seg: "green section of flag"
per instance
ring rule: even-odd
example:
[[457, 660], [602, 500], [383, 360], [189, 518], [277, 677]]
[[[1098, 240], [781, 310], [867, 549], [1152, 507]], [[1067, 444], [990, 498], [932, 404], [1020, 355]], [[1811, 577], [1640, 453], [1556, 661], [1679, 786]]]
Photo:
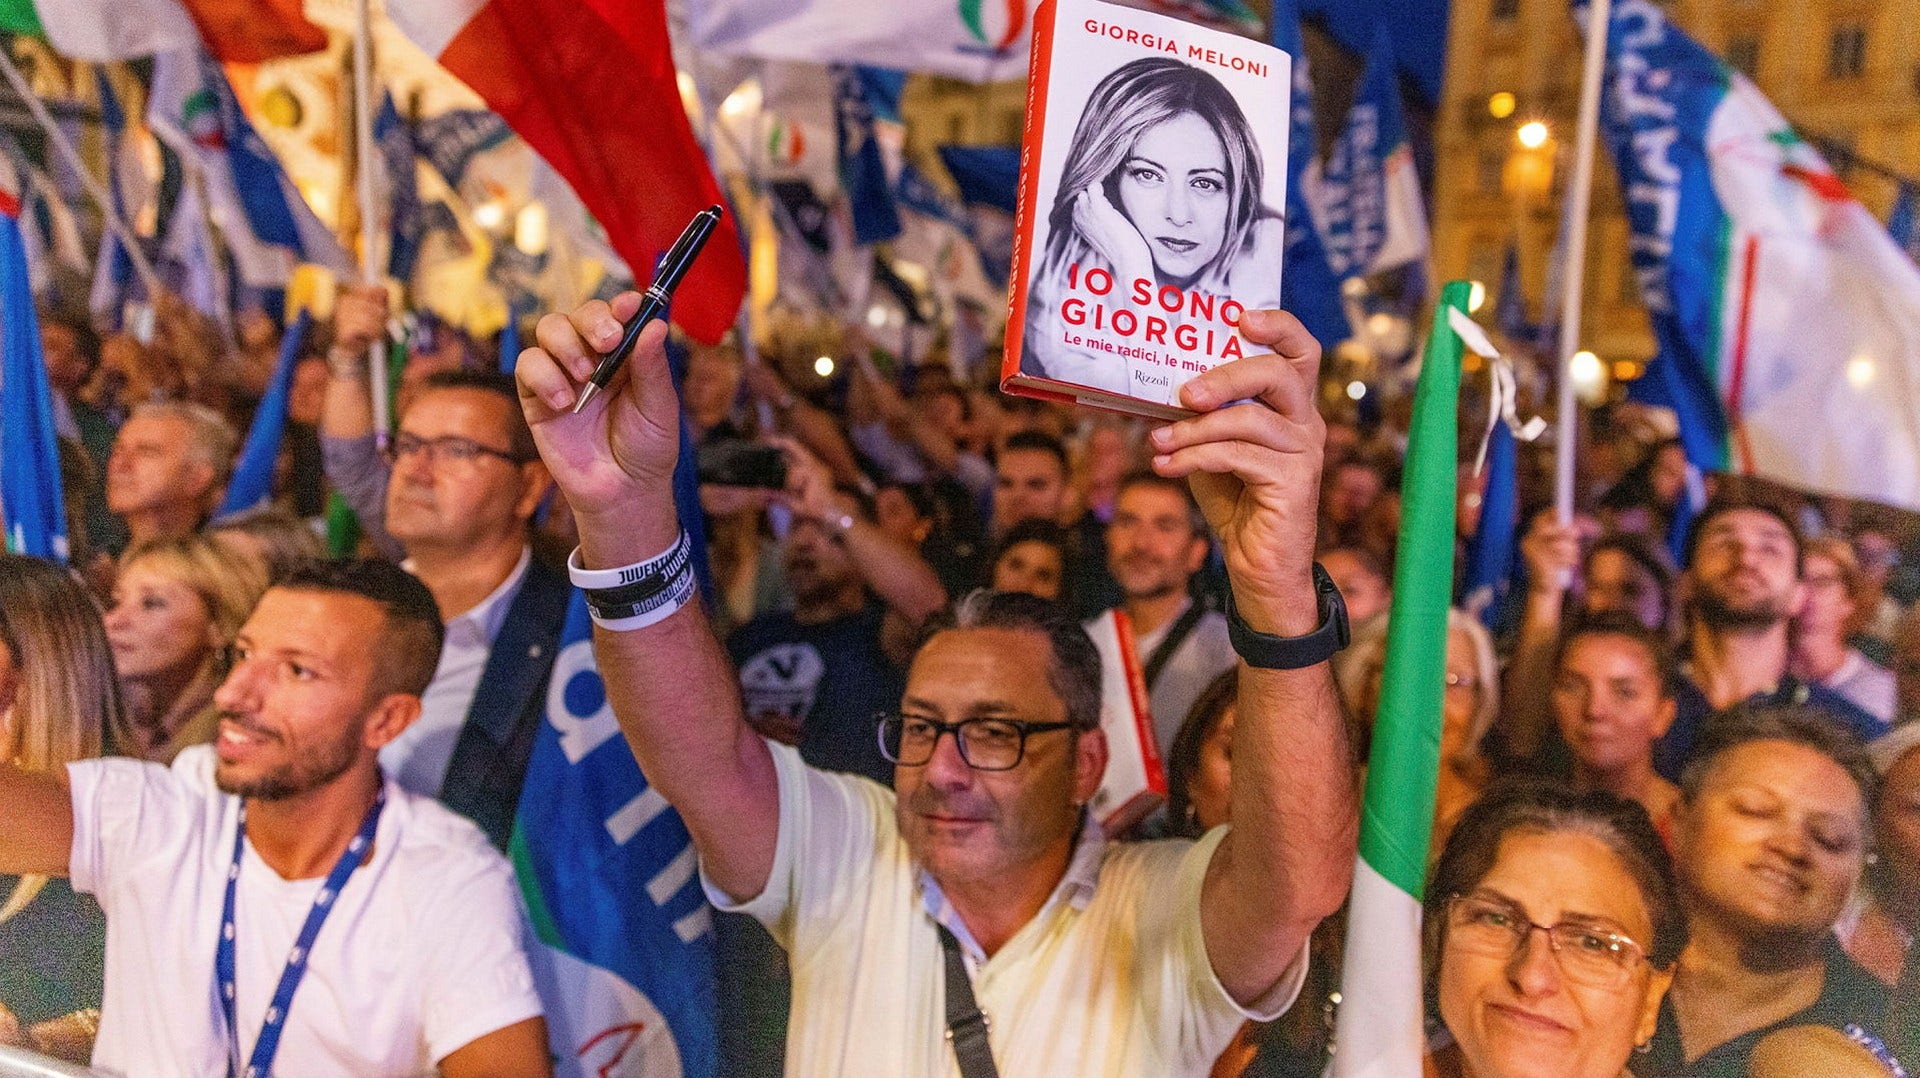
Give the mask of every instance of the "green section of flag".
[[340, 493], [336, 491], [330, 493], [326, 507], [326, 540], [329, 558], [348, 558], [354, 556], [358, 548], [360, 529], [357, 517]]
[[1448, 308], [1467, 309], [1471, 285], [1456, 280], [1443, 289], [1426, 347], [1415, 395], [1407, 461], [1402, 485], [1403, 511], [1398, 539], [1386, 656], [1362, 813], [1359, 855], [1381, 876], [1418, 901], [1423, 895], [1435, 803], [1444, 692], [1447, 613], [1452, 594], [1457, 472], [1458, 405], [1462, 343], [1449, 324]]
[[31, 0], [0, 0], [0, 30], [18, 34], [26, 34], [44, 39], [46, 35], [45, 30], [36, 6]]

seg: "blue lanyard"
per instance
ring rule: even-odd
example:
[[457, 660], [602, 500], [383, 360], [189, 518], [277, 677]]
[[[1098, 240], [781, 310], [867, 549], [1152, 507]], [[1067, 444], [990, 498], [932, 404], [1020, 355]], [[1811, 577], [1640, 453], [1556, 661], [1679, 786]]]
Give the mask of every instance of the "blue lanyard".
[[292, 1000], [302, 978], [316, 938], [337, 897], [356, 868], [366, 862], [385, 800], [382, 788], [365, 815], [361, 827], [323, 883], [285, 964], [245, 1071], [238, 1070], [239, 1048], [236, 1008], [236, 889], [245, 846], [246, 810], [244, 802], [240, 805], [232, 864], [227, 878], [221, 926], [216, 955], [216, 972], [229, 1043], [228, 1074], [254, 1078], [265, 1078], [270, 1075]]

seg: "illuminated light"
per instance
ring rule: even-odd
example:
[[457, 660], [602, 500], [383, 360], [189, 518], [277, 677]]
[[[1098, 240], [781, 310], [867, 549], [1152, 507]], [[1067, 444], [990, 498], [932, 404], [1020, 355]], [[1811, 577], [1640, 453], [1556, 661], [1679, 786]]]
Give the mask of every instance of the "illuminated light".
[[1367, 333], [1376, 338], [1382, 338], [1393, 332], [1395, 328], [1395, 320], [1392, 314], [1384, 312], [1377, 312], [1368, 316], [1366, 323]]
[[1640, 364], [1632, 360], [1621, 360], [1613, 362], [1611, 371], [1613, 380], [1622, 382], [1636, 380], [1643, 372]]
[[278, 86], [270, 90], [260, 101], [260, 115], [269, 125], [284, 129], [296, 129], [302, 124], [305, 111], [296, 95], [285, 86]]
[[516, 248], [526, 255], [536, 257], [546, 252], [549, 242], [549, 214], [543, 202], [533, 201], [524, 205], [515, 217], [513, 242]]
[[1348, 382], [1345, 392], [1349, 399], [1357, 402], [1364, 398], [1368, 391], [1366, 386], [1363, 382], [1357, 380]]
[[888, 312], [884, 306], [876, 304], [870, 307], [867, 313], [867, 322], [870, 327], [878, 329], [884, 327], [888, 320]]
[[1343, 296], [1355, 299], [1362, 298], [1370, 291], [1364, 279], [1360, 277], [1349, 277], [1342, 282], [1341, 291]]
[[1493, 94], [1488, 101], [1488, 112], [1494, 119], [1506, 119], [1514, 113], [1517, 104], [1515, 96], [1511, 92], [1501, 91]]
[[1877, 373], [1877, 364], [1872, 356], [1861, 354], [1853, 357], [1847, 362], [1845, 370], [1846, 378], [1850, 385], [1857, 389], [1864, 389], [1874, 381]]
[[498, 230], [505, 223], [506, 213], [505, 206], [497, 200], [488, 200], [474, 207], [473, 214], [474, 223], [479, 227], [488, 231]]
[[1547, 124], [1537, 121], [1532, 121], [1521, 125], [1517, 132], [1517, 139], [1523, 147], [1532, 150], [1541, 148], [1548, 141], [1550, 134]]
[[1487, 297], [1487, 289], [1482, 282], [1476, 280], [1470, 282], [1470, 290], [1468, 304], [1468, 314], [1477, 313], [1485, 304]]
[[739, 85], [720, 105], [720, 115], [729, 120], [739, 120], [759, 111], [763, 101], [762, 91], [759, 82], [755, 79], [748, 79]]
[[689, 72], [679, 71], [676, 75], [676, 83], [678, 92], [685, 110], [696, 115], [700, 112], [700, 102], [696, 86]]
[[814, 371], [821, 379], [830, 378], [836, 369], [836, 364], [832, 357], [825, 355], [821, 355], [814, 361]]
[[1569, 358], [1568, 375], [1577, 390], [1584, 396], [1590, 396], [1603, 387], [1606, 379], [1606, 367], [1594, 352], [1582, 350], [1575, 353]]

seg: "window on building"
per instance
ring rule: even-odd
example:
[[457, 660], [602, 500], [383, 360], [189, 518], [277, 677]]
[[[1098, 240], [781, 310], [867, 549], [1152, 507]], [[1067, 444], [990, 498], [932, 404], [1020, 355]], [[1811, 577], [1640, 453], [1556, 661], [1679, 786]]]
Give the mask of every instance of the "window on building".
[[1519, 13], [1520, 0], [1491, 0], [1491, 14], [1494, 19], [1503, 21], [1515, 19]]
[[1726, 59], [1729, 65], [1750, 77], [1756, 76], [1759, 56], [1759, 41], [1753, 35], [1734, 35], [1728, 40], [1726, 48]]
[[1863, 74], [1865, 66], [1866, 44], [1866, 28], [1861, 23], [1846, 23], [1835, 27], [1830, 37], [1827, 70], [1828, 77], [1834, 79], [1856, 78]]

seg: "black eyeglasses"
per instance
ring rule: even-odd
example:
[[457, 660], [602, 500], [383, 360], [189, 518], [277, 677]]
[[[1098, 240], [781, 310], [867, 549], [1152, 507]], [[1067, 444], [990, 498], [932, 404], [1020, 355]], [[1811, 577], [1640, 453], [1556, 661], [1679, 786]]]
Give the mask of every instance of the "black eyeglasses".
[[962, 759], [972, 769], [984, 771], [1002, 771], [1016, 768], [1023, 758], [1026, 741], [1031, 735], [1073, 728], [1072, 722], [1031, 722], [1009, 719], [985, 718], [946, 723], [918, 716], [887, 714], [878, 717], [879, 746], [884, 757], [899, 766], [923, 766], [931, 760], [940, 737], [951, 732], [954, 736]]
[[470, 463], [484, 456], [498, 458], [517, 465], [527, 462], [525, 458], [512, 453], [492, 448], [460, 436], [446, 435], [428, 439], [404, 432], [395, 435], [387, 451], [388, 463], [393, 464], [420, 451], [428, 454], [429, 463], [439, 460], [450, 460], [462, 463]]
[[1446, 944], [1463, 950], [1509, 960], [1522, 950], [1534, 931], [1546, 932], [1550, 949], [1561, 971], [1571, 981], [1595, 988], [1618, 988], [1646, 956], [1643, 948], [1623, 932], [1604, 923], [1585, 920], [1566, 920], [1550, 926], [1536, 924], [1510, 903], [1476, 895], [1455, 894], [1447, 901]]

